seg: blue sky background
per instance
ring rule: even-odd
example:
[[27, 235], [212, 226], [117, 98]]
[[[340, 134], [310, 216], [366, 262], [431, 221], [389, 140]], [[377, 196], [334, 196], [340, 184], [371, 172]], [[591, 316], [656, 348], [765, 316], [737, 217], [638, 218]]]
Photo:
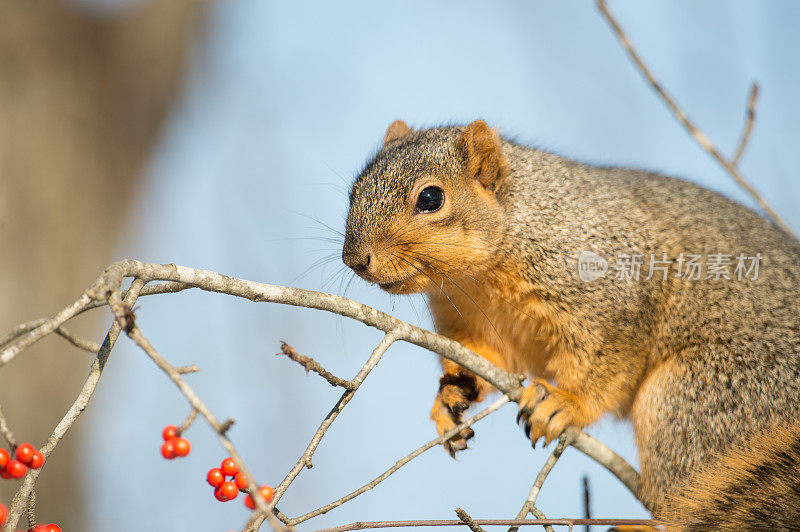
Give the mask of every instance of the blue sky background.
[[[592, 2], [471, 1], [289, 2], [242, 0], [212, 4], [206, 38], [194, 47], [191, 75], [154, 152], [127, 237], [119, 244], [119, 256], [210, 269], [248, 279], [342, 293], [337, 279], [326, 283], [340, 266], [339, 259], [300, 277], [317, 259], [339, 253], [338, 245], [309, 238], [332, 236], [322, 224], [343, 230], [348, 185], [396, 117], [416, 127], [481, 118], [521, 141], [589, 162], [642, 167], [682, 176], [751, 204], [750, 200], [684, 132], [636, 72]], [[340, 392], [276, 354], [283, 339], [343, 377], [352, 377], [381, 337], [376, 332], [325, 313], [236, 300], [225, 296], [196, 292], [140, 300], [139, 323], [156, 347], [174, 364], [198, 363], [203, 372], [187, 378], [219, 417], [237, 419], [230, 434], [261, 483], [277, 484], [298, 457]], [[762, 89], [755, 132], [740, 168], [799, 232], [797, 150], [800, 134], [798, 4], [787, 1], [630, 2], [613, 0], [609, 5], [665, 86], [724, 153], [731, 153], [740, 134], [750, 81], [759, 80]], [[166, 463], [158, 454], [162, 426], [180, 422], [189, 409], [172, 384], [127, 339], [120, 340], [90, 411], [84, 468], [95, 489], [91, 501], [92, 530], [228, 530], [240, 527], [248, 515], [241, 500], [218, 504], [203, 476], [226, 455], [202, 420], [187, 432], [195, 447], [189, 458]], [[329, 432], [315, 457], [313, 469], [304, 471], [278, 506], [291, 517], [318, 507], [367, 482], [436, 433], [427, 416], [440, 373], [436, 357], [411, 345], [394, 345]], [[441, 449], [433, 449], [368, 494], [299, 527], [303, 531], [364, 519], [453, 518], [458, 505], [477, 517], [514, 517], [549, 451], [533, 451], [514, 422], [515, 407], [509, 406], [477, 425], [472, 449], [453, 462]], [[644, 510], [613, 477], [574, 450], [568, 450], [543, 488], [538, 507], [550, 517], [581, 517], [581, 476], [590, 475], [594, 517], [645, 517]], [[346, 295], [428, 328], [431, 321], [421, 298], [394, 298], [356, 280]], [[630, 460], [636, 461], [629, 424], [606, 419], [588, 431]]]

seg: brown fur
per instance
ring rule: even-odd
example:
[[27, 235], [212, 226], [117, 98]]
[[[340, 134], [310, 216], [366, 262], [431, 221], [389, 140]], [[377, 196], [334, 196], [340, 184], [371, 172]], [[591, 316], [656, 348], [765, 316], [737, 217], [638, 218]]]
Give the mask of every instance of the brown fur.
[[800, 427], [796, 426], [788, 428], [777, 426], [765, 432], [748, 438], [748, 446], [735, 446], [690, 477], [685, 486], [668, 499], [658, 518], [665, 522], [667, 532], [738, 532], [766, 530], [765, 523], [769, 523], [771, 532], [800, 530]]
[[[529, 374], [531, 381], [520, 403], [520, 416], [530, 439], [550, 441], [568, 426], [584, 427], [608, 413], [632, 420], [641, 462], [641, 498], [658, 510], [669, 496], [675, 496], [693, 472], [750, 434], [764, 430], [770, 423], [796, 424], [800, 406], [800, 311], [800, 245], [753, 212], [717, 194], [680, 180], [635, 170], [589, 166], [504, 140], [479, 119], [470, 125], [416, 131], [393, 124], [386, 136], [391, 139], [362, 172], [352, 187], [343, 258], [363, 278], [392, 293], [423, 292], [427, 297], [437, 331], [454, 339], [505, 370]], [[610, 259], [623, 253], [677, 257], [683, 253], [761, 253], [762, 262], [759, 280], [678, 279], [674, 263], [668, 277], [626, 281], [613, 278], [614, 272], [590, 283], [579, 280], [576, 264], [579, 253], [588, 249]], [[443, 361], [444, 372], [431, 414], [440, 434], [456, 425], [472, 400], [481, 400], [491, 388], [452, 362]], [[434, 212], [418, 212], [415, 208], [419, 192], [430, 185], [444, 190], [444, 204]], [[465, 431], [447, 443], [451, 454], [466, 448], [472, 431]]]

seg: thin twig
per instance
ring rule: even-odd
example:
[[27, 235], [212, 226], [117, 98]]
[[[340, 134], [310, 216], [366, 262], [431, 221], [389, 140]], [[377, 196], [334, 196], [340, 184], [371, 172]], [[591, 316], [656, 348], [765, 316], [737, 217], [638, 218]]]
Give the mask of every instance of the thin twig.
[[[591, 519], [590, 491], [588, 475], [584, 475], [582, 478], [583, 495], [584, 509], [584, 519]], [[587, 524], [585, 527], [585, 532], [590, 532], [591, 526]]]
[[[627, 519], [520, 519], [473, 519], [476, 524], [484, 526], [539, 526], [550, 525], [571, 527], [589, 524], [601, 526], [656, 526], [662, 523], [656, 520]], [[357, 522], [330, 528], [319, 529], [314, 532], [346, 532], [354, 530], [389, 528], [428, 527], [465, 526], [462, 520], [405, 520], [403, 521], [387, 521]]]
[[[193, 407], [191, 411], [185, 419], [178, 428], [177, 431], [178, 435], [180, 435], [190, 427], [194, 422], [196, 418], [198, 413], [197, 409]], [[179, 374], [183, 374], [179, 371], [179, 368], [176, 368]]]
[[87, 351], [95, 355], [100, 349], [100, 344], [89, 340], [84, 339], [72, 333], [63, 326], [59, 326], [55, 332], [67, 340], [72, 344], [80, 349]]
[[352, 382], [341, 378], [334, 375], [328, 371], [312, 358], [307, 356], [301, 355], [290, 345], [283, 341], [281, 343], [281, 351], [278, 355], [282, 354], [301, 365], [305, 368], [306, 372], [313, 371], [322, 377], [334, 387], [341, 387], [351, 391], [354, 385]]
[[[529, 513], [533, 511], [539, 493], [547, 477], [563, 453], [569, 443], [570, 443], [568, 433], [565, 433], [560, 436], [557, 444], [554, 450], [548, 458], [538, 474], [526, 500], [516, 518], [521, 519], [526, 518]], [[516, 532], [519, 527], [511, 527], [508, 532]], [[553, 532], [552, 527], [544, 526], [548, 532]]]
[[456, 508], [455, 512], [461, 521], [473, 532], [487, 532], [480, 525], [476, 523], [472, 517], [465, 511], [461, 508]]
[[754, 82], [751, 87], [750, 95], [748, 101], [745, 119], [745, 125], [739, 142], [733, 158], [731, 160], [731, 164], [738, 167], [739, 163], [750, 138], [755, 120], [756, 107], [759, 90], [758, 84]]
[[598, 8], [612, 28], [620, 42], [641, 73], [670, 109], [675, 117], [684, 127], [698, 144], [715, 159], [742, 188], [755, 200], [770, 219], [780, 228], [789, 235], [794, 236], [788, 225], [768, 204], [765, 199], [761, 196], [739, 172], [734, 162], [729, 160], [720, 153], [703, 131], [695, 125], [656, 79], [634, 48], [623, 30], [607, 7], [605, 0], [597, 0]]
[[395, 462], [395, 464], [382, 474], [363, 486], [339, 499], [301, 516], [290, 520], [287, 524], [294, 525], [299, 524], [312, 518], [325, 513], [341, 505], [374, 488], [409, 462], [430, 449], [442, 444], [463, 430], [484, 418], [509, 402], [509, 397], [504, 395], [487, 408], [476, 414], [449, 431], [423, 445]]
[[17, 444], [16, 440], [13, 434], [8, 425], [7, 420], [3, 411], [0, 406], [0, 433], [9, 446], [12, 452], [16, 450]]

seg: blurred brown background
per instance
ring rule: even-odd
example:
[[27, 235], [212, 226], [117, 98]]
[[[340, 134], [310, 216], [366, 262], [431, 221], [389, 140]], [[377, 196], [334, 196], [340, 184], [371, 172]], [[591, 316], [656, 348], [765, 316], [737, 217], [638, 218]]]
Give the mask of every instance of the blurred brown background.
[[[13, 0], [3, 2], [0, 20], [0, 239], [4, 251], [0, 256], [0, 327], [4, 332], [19, 322], [47, 315], [76, 297], [112, 259], [115, 242], [142, 174], [141, 169], [167, 111], [181, 85], [190, 46], [203, 24], [204, 3], [197, 0], [142, 1], [110, 12], [96, 12], [75, 3], [45, 0]], [[85, 377], [88, 365], [75, 362], [89, 357], [60, 339], [48, 338], [0, 371], [0, 401], [16, 439], [40, 446], [68, 407]], [[39, 514], [48, 522], [60, 523], [64, 530], [81, 530], [83, 497], [73, 459], [82, 439], [72, 434], [57, 447], [37, 486]], [[19, 482], [1, 482], [0, 501], [9, 503]], [[91, 317], [81, 322], [84, 331], [92, 330]], [[73, 430], [82, 431], [80, 421]]]

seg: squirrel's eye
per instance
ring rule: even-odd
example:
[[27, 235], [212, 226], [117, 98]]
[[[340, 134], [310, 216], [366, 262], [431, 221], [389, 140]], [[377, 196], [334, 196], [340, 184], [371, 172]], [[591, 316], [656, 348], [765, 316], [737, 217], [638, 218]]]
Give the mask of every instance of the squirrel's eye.
[[440, 188], [435, 186], [431, 186], [423, 189], [418, 196], [416, 206], [416, 211], [420, 213], [431, 213], [437, 211], [442, 207], [444, 200], [444, 191]]

